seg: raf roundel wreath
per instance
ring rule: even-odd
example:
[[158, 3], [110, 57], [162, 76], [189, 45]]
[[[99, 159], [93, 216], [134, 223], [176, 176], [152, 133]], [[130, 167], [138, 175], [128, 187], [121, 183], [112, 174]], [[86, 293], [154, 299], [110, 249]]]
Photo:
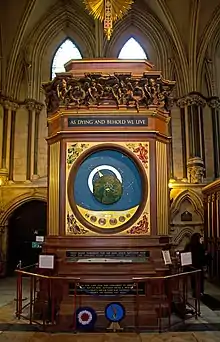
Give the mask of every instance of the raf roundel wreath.
[[93, 329], [94, 326], [97, 318], [97, 314], [96, 313], [92, 308], [88, 307], [81, 307], [77, 309], [76, 314], [76, 318], [77, 328], [82, 329]]

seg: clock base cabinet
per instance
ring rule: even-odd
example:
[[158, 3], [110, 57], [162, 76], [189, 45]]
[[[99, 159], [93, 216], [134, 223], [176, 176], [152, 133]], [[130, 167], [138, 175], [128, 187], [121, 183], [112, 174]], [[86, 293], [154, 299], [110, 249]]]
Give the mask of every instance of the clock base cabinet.
[[[58, 239], [54, 237], [47, 237], [45, 244], [44, 249], [47, 254], [56, 254], [54, 274], [62, 278], [60, 281], [53, 280], [53, 296], [57, 299], [57, 315], [56, 320], [58, 329], [63, 330], [69, 330], [74, 324], [74, 312], [81, 307], [88, 307], [94, 309], [97, 315], [97, 320], [95, 325], [95, 329], [106, 329], [110, 324], [105, 316], [105, 307], [113, 301], [121, 303], [125, 310], [125, 316], [120, 323], [121, 328], [126, 328], [133, 327], [147, 329], [158, 329], [159, 316], [168, 317], [168, 303], [164, 301], [164, 288], [160, 286], [159, 281], [157, 277], [162, 277], [168, 274], [169, 270], [164, 264], [161, 257], [161, 251], [169, 240], [169, 238], [153, 236], [148, 237], [124, 238], [109, 236], [95, 239], [89, 238], [81, 239], [79, 238], [73, 239], [65, 237]], [[84, 262], [80, 257], [87, 258]], [[94, 258], [89, 260], [88, 255]], [[42, 287], [40, 292], [45, 293]], [[75, 289], [76, 282], [79, 286]], [[136, 287], [138, 282], [138, 292]], [[118, 261], [115, 259], [121, 257]]]

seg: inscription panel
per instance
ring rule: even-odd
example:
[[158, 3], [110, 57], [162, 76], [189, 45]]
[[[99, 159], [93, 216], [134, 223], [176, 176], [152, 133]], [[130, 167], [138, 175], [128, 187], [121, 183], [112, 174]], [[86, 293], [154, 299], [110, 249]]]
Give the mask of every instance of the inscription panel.
[[76, 262], [80, 259], [96, 259], [94, 258], [101, 259], [108, 259], [131, 260], [134, 262], [138, 262], [138, 261], [142, 262], [147, 260], [150, 256], [150, 252], [148, 251], [76, 251], [68, 250], [70, 251], [66, 251], [66, 261], [69, 262]]
[[110, 116], [106, 117], [102, 116], [74, 117], [69, 117], [68, 120], [68, 127], [88, 126], [92, 126], [96, 127], [101, 126], [107, 126], [111, 127], [124, 126], [130, 127], [135, 126], [148, 126], [148, 118], [145, 116], [138, 115], [134, 115], [132, 116]]
[[[79, 294], [88, 295], [107, 296], [128, 295], [132, 295], [137, 294], [137, 290], [139, 295], [144, 295], [146, 294], [145, 287], [145, 283], [139, 283], [138, 285], [138, 289], [137, 289], [135, 284], [133, 283], [97, 283], [93, 284], [93, 283], [89, 284], [88, 283], [84, 284], [81, 284], [76, 286], [76, 293]], [[69, 286], [69, 294], [72, 295], [75, 293], [75, 284], [70, 283]]]

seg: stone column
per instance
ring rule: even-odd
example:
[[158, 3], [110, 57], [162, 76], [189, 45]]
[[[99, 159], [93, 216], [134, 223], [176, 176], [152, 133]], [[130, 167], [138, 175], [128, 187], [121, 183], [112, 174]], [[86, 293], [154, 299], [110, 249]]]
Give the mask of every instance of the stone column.
[[13, 102], [9, 99], [8, 98], [4, 98], [0, 101], [3, 106], [3, 111], [2, 134], [2, 141], [1, 166], [0, 173], [2, 176], [5, 183], [6, 179], [6, 178], [13, 182], [13, 176], [14, 154], [14, 141], [15, 125], [16, 111], [19, 107], [17, 103]]
[[38, 148], [38, 144], [39, 122], [39, 116], [41, 111], [43, 107], [43, 104], [31, 99], [29, 99], [25, 101], [25, 105], [28, 111], [28, 135], [27, 140], [28, 138], [27, 145], [27, 159], [26, 180], [27, 182], [31, 182], [33, 179], [37, 179], [38, 178], [37, 171], [37, 164]]
[[183, 173], [183, 177], [184, 179], [187, 178], [187, 158], [189, 155], [189, 143], [188, 130], [185, 128], [188, 126], [187, 109], [187, 105], [185, 99], [181, 99], [177, 101], [177, 105], [180, 109], [181, 130], [182, 149], [182, 153]]
[[208, 100], [208, 106], [210, 107], [212, 118], [212, 130], [213, 142], [214, 162], [214, 172], [215, 178], [219, 178], [220, 176], [220, 99], [217, 97], [213, 97]]
[[19, 107], [19, 105], [15, 103], [11, 103], [11, 114], [10, 129], [10, 133], [9, 152], [10, 155], [9, 160], [9, 164], [8, 175], [9, 183], [13, 183], [14, 181], [13, 176], [14, 178], [14, 158], [15, 140], [15, 132], [16, 114], [17, 110]]
[[[183, 148], [184, 174], [188, 176], [190, 182], [195, 178], [191, 176], [192, 164], [199, 165], [199, 171], [202, 164], [203, 174], [204, 176], [205, 168], [204, 166], [205, 162], [204, 135], [203, 122], [203, 108], [206, 104], [206, 100], [200, 95], [196, 93], [192, 93], [177, 101], [177, 105], [180, 107], [181, 115], [182, 137]], [[198, 177], [197, 181], [204, 178]]]

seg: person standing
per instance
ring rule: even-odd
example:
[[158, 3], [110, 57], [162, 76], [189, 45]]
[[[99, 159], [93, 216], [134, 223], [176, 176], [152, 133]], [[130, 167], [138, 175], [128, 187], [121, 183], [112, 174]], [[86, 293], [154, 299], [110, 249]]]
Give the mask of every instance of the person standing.
[[[206, 254], [204, 246], [202, 242], [202, 237], [200, 233], [194, 233], [191, 237], [190, 243], [188, 243], [185, 247], [184, 251], [187, 252], [191, 252], [192, 258], [192, 266], [194, 269], [201, 270], [200, 275], [200, 294], [204, 296], [204, 267], [206, 263]], [[194, 297], [196, 294], [196, 279], [195, 275], [192, 275], [191, 280], [191, 284], [193, 295]]]

